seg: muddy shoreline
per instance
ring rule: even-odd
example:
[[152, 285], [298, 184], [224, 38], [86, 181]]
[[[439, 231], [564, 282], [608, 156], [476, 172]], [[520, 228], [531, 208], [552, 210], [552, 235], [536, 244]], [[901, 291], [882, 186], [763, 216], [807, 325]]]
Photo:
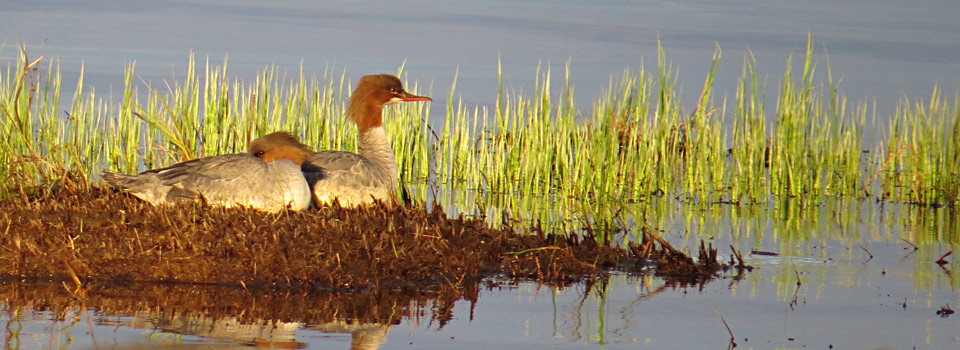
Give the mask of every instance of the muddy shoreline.
[[660, 269], [692, 281], [711, 278], [724, 265], [713, 262], [697, 263], [654, 239], [624, 248], [603, 245], [582, 237], [545, 234], [522, 234], [508, 228], [490, 228], [483, 220], [463, 217], [448, 218], [439, 207], [429, 210], [421, 206], [373, 207], [354, 209], [327, 207], [308, 211], [271, 214], [251, 210], [210, 207], [200, 203], [156, 208], [128, 195], [76, 181], [68, 181], [32, 195], [20, 194], [0, 202], [0, 279], [11, 281], [65, 281], [77, 287], [93, 282], [124, 285], [138, 282], [235, 286], [251, 288], [351, 291], [418, 285], [453, 287], [493, 276], [509, 279], [528, 279], [553, 283], [568, 283], [614, 270], [636, 272], [646, 266], [668, 263], [691, 266], [664, 266]]

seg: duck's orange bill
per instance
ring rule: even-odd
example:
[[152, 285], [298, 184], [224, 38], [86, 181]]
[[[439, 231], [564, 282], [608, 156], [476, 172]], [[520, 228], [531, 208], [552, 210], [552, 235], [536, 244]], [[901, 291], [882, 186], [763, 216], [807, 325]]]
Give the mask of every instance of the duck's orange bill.
[[429, 97], [413, 95], [404, 91], [404, 92], [400, 94], [399, 98], [405, 102], [424, 101], [431, 101], [433, 100]]

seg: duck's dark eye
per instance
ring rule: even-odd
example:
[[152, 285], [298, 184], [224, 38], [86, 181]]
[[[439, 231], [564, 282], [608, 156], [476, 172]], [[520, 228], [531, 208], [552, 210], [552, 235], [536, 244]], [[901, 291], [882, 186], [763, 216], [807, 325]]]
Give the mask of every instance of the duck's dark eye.
[[262, 159], [262, 155], [263, 156], [265, 152], [263, 151], [258, 151], [253, 154], [257, 157], [261, 157]]

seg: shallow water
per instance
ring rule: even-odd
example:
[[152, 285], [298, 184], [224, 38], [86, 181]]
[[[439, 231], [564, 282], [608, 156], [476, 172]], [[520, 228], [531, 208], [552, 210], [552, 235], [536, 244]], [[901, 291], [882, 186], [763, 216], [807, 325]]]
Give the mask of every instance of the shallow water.
[[[292, 296], [281, 293], [227, 298], [227, 294], [244, 292], [185, 287], [136, 294], [129, 289], [105, 290], [86, 299], [72, 299], [64, 286], [3, 284], [3, 344], [8, 348], [243, 348], [256, 338], [282, 346], [310, 348], [621, 348], [678, 349], [727, 347], [729, 335], [721, 320], [729, 324], [739, 348], [942, 349], [960, 347], [960, 316], [939, 317], [935, 312], [945, 306], [960, 308], [960, 285], [955, 254], [943, 268], [933, 262], [958, 245], [957, 213], [945, 209], [916, 214], [916, 208], [824, 207], [811, 213], [779, 208], [757, 214], [738, 209], [667, 211], [644, 216], [675, 245], [691, 250], [702, 236], [728, 255], [730, 243], [742, 251], [773, 251], [780, 256], [752, 255], [748, 262], [758, 268], [737, 279], [731, 276], [699, 286], [668, 286], [655, 277], [615, 275], [606, 279], [559, 288], [528, 283], [481, 286], [475, 296], [376, 296], [377, 303], [364, 296], [332, 295]], [[960, 84], [960, 8], [949, 1], [876, 1], [604, 2], [600, 4], [573, 1], [351, 2], [291, 1], [267, 4], [254, 1], [0, 1], [0, 41], [6, 41], [0, 63], [15, 58], [16, 44], [24, 42], [32, 56], [58, 57], [67, 87], [73, 84], [83, 62], [88, 84], [103, 94], [122, 85], [124, 65], [136, 60], [138, 75], [153, 83], [182, 77], [189, 51], [218, 65], [228, 53], [231, 75], [250, 81], [261, 68], [273, 64], [294, 74], [302, 67], [310, 75], [345, 70], [349, 79], [373, 72], [393, 72], [406, 61], [404, 70], [436, 99], [433, 116], [441, 116], [454, 75], [459, 77], [457, 92], [467, 104], [490, 104], [497, 92], [496, 60], [504, 62], [505, 87], [531, 93], [537, 64], [550, 64], [556, 72], [568, 60], [583, 109], [625, 68], [654, 68], [658, 38], [679, 72], [688, 106], [696, 98], [716, 42], [725, 52], [717, 83], [720, 96], [732, 90], [744, 54], [753, 51], [767, 80], [768, 99], [774, 95], [788, 55], [801, 55], [808, 31], [815, 38], [822, 73], [828, 52], [831, 69], [852, 100], [877, 99], [879, 118], [887, 117], [900, 97], [925, 100], [936, 83], [950, 95]]]
[[681, 286], [657, 277], [615, 274], [560, 287], [526, 282], [489, 281], [446, 291], [390, 290], [349, 293], [321, 292], [309, 294], [182, 285], [168, 286], [137, 284], [124, 287], [88, 287], [86, 297], [73, 297], [65, 286], [9, 283], [0, 284], [3, 309], [0, 320], [4, 325], [3, 344], [18, 349], [49, 348], [87, 349], [98, 348], [244, 348], [251, 345], [314, 349], [471, 348], [515, 347], [539, 349], [557, 348], [662, 349], [725, 348], [731, 338], [723, 322], [728, 324], [738, 348], [945, 349], [960, 346], [960, 315], [939, 316], [936, 311], [960, 306], [960, 272], [953, 256], [942, 268], [935, 260], [957, 247], [956, 236], [942, 236], [923, 225], [904, 224], [903, 217], [892, 215], [839, 232], [834, 224], [811, 222], [821, 229], [801, 229], [807, 236], [780, 230], [743, 231], [743, 235], [726, 235], [725, 222], [700, 222], [710, 234], [687, 235], [691, 230], [682, 222], [664, 232], [676, 245], [695, 245], [697, 235], [729, 254], [728, 245], [736, 246], [756, 269], [738, 276], [730, 273], [702, 285]]

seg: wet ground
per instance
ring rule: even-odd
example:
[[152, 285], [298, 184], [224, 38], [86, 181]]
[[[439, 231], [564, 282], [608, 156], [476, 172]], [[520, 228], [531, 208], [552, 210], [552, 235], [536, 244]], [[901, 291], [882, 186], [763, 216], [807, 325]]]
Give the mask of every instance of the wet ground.
[[15, 196], [0, 203], [0, 226], [6, 232], [0, 239], [0, 275], [7, 280], [67, 281], [75, 287], [93, 283], [123, 285], [138, 282], [207, 284], [251, 288], [314, 290], [358, 290], [416, 285], [450, 289], [491, 276], [509, 279], [529, 279], [551, 283], [567, 283], [614, 270], [639, 272], [643, 268], [658, 266], [658, 270], [688, 283], [711, 278], [722, 266], [707, 248], [702, 264], [673, 249], [666, 241], [654, 236], [627, 248], [614, 247], [581, 237], [520, 232], [508, 227], [492, 228], [481, 218], [448, 218], [442, 209], [411, 205], [389, 208], [378, 206], [356, 209], [326, 207], [307, 211], [270, 214], [250, 210], [215, 208], [200, 203], [156, 208], [131, 196], [68, 179], [49, 190]]
[[[356, 346], [380, 346], [391, 326], [412, 320], [442, 327], [453, 318], [452, 308], [457, 302], [475, 304], [480, 290], [510, 289], [527, 280], [559, 287], [589, 283], [614, 271], [667, 275], [671, 285], [706, 284], [729, 266], [716, 261], [716, 251], [705, 247], [698, 262], [652, 234], [624, 249], [580, 237], [557, 236], [536, 231], [523, 233], [511, 227], [491, 228], [486, 218], [449, 218], [442, 209], [414, 205], [352, 209], [326, 207], [303, 212], [265, 213], [252, 210], [216, 208], [199, 203], [157, 208], [126, 194], [89, 185], [71, 176], [47, 189], [29, 189], [0, 201], [0, 283], [0, 295], [7, 325], [19, 330], [6, 334], [8, 348], [20, 348], [22, 322], [48, 318], [64, 330], [77, 325], [85, 316], [91, 346], [98, 348], [95, 327], [112, 326], [175, 334], [173, 344], [184, 344], [182, 336], [196, 336], [205, 348], [212, 345], [299, 348], [307, 346], [295, 336], [304, 327], [325, 332], [350, 334]], [[135, 347], [167, 344], [162, 338]], [[52, 334], [50, 345], [65, 341]]]
[[[715, 246], [739, 246], [746, 264], [756, 268], [709, 273], [710, 278], [695, 278], [705, 264], [685, 265], [690, 256], [671, 254], [670, 243], [650, 236], [645, 244], [620, 249], [576, 239], [487, 228], [485, 219], [453, 218], [416, 206], [354, 210], [327, 208], [300, 213], [267, 214], [245, 210], [212, 208], [199, 204], [157, 209], [129, 196], [65, 181], [50, 191], [16, 195], [0, 202], [0, 264], [5, 281], [0, 284], [0, 320], [5, 348], [139, 349], [348, 348], [354, 349], [527, 348], [681, 349], [729, 347], [732, 333], [736, 348], [837, 349], [940, 349], [960, 347], [960, 318], [953, 313], [960, 303], [951, 241], [913, 239], [910, 234], [873, 231], [872, 223], [836, 236], [831, 225], [818, 225], [820, 234], [804, 238], [773, 235], [737, 236], [721, 230], [730, 223], [701, 221]], [[670, 240], [687, 251], [697, 251], [698, 244], [666, 227]], [[659, 263], [677, 261], [680, 272], [667, 277], [656, 276], [673, 271]], [[718, 256], [718, 261], [730, 261], [729, 251]], [[717, 253], [704, 248], [706, 257]]]

